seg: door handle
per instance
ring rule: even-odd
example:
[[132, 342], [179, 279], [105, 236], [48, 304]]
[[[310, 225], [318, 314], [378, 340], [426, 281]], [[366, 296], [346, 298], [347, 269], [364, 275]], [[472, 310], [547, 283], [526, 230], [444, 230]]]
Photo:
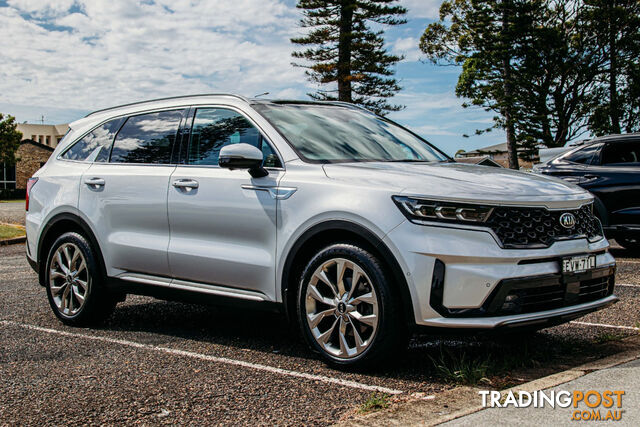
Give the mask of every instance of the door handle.
[[105, 180], [101, 178], [95, 177], [93, 178], [91, 178], [85, 179], [84, 183], [87, 185], [92, 186], [104, 186], [105, 184]]
[[186, 188], [195, 189], [199, 187], [199, 183], [197, 181], [189, 179], [181, 179], [173, 182], [172, 185], [177, 188]]
[[586, 179], [591, 180], [598, 179], [599, 177], [600, 176], [589, 174], [582, 176]]

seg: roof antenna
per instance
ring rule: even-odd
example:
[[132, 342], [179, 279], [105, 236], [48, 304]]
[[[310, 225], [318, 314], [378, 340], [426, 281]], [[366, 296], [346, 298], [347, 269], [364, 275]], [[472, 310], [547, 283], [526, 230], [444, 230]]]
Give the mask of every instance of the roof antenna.
[[254, 98], [257, 98], [263, 96], [268, 95], [271, 93], [269, 92], [265, 92], [254, 96]]

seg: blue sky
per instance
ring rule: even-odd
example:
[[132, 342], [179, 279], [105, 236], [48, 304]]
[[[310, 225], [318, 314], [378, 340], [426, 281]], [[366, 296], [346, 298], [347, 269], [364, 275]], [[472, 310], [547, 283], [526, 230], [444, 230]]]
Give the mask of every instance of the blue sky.
[[[248, 96], [268, 91], [271, 97], [304, 99], [315, 87], [306, 80], [301, 69], [292, 66], [290, 37], [302, 34], [298, 24], [300, 14], [293, 0], [155, 0], [0, 0], [0, 38], [3, 42], [0, 51], [0, 112], [15, 115], [18, 121], [39, 122], [43, 115], [45, 123], [60, 123], [72, 121], [92, 110], [144, 99], [196, 93], [233, 92]], [[455, 67], [439, 67], [423, 62], [417, 45], [424, 28], [437, 17], [440, 0], [400, 0], [409, 9], [408, 24], [388, 29], [386, 36], [388, 50], [407, 56], [397, 67], [397, 77], [404, 88], [393, 101], [407, 106], [404, 110], [390, 115], [451, 154], [460, 149], [467, 150], [503, 142], [505, 136], [498, 130], [482, 136], [461, 137], [491, 124], [492, 114], [476, 109], [462, 109], [462, 100], [454, 96], [454, 88], [460, 70]]]

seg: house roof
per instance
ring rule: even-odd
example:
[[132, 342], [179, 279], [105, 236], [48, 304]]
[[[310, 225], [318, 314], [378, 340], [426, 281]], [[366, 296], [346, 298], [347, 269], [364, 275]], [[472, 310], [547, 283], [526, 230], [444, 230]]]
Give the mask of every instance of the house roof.
[[491, 152], [493, 153], [498, 152], [502, 153], [503, 152], [507, 152], [507, 143], [505, 142], [506, 143], [497, 144], [481, 148], [463, 153], [465, 156], [473, 155]]
[[37, 142], [33, 141], [29, 139], [24, 139], [26, 140], [22, 140], [20, 144], [22, 145], [27, 144], [29, 144], [36, 147], [41, 148], [48, 150], [52, 152], [54, 151], [54, 148]]
[[503, 167], [501, 164], [493, 160], [487, 156], [469, 156], [471, 157], [456, 158], [455, 161], [461, 163], [480, 165], [487, 166], [499, 167]]

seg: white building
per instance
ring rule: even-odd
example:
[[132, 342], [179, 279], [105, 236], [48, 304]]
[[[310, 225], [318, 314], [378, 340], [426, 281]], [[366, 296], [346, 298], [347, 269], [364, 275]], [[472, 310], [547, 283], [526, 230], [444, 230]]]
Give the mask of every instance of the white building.
[[30, 140], [34, 142], [54, 148], [55, 148], [60, 141], [65, 135], [69, 128], [68, 124], [59, 124], [55, 125], [41, 124], [31, 124], [23, 123], [21, 124], [17, 124], [17, 130], [21, 132], [23, 140]]

